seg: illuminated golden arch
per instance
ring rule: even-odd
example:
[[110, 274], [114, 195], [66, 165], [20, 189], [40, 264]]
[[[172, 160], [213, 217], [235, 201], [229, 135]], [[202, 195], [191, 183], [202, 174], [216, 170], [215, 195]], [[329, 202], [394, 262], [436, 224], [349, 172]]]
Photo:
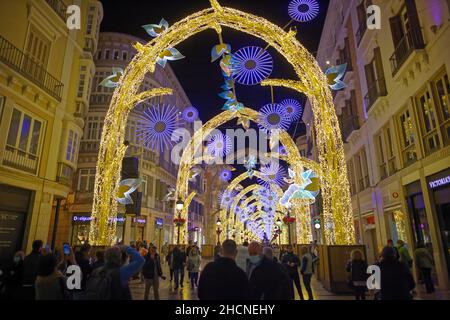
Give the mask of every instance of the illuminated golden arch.
[[[117, 215], [117, 203], [115, 196], [120, 178], [121, 164], [126, 148], [123, 144], [128, 115], [134, 106], [141, 101], [170, 93], [171, 89], [161, 88], [137, 94], [140, 85], [147, 73], [155, 71], [156, 60], [160, 53], [198, 33], [211, 28], [220, 33], [222, 25], [252, 35], [265, 41], [282, 55], [294, 68], [299, 80], [265, 80], [261, 85], [284, 86], [303, 93], [308, 97], [313, 111], [320, 168], [323, 200], [323, 210], [325, 239], [328, 244], [354, 244], [354, 232], [352, 210], [343, 147], [339, 126], [327, 80], [314, 58], [295, 37], [295, 31], [286, 32], [279, 27], [262, 18], [233, 9], [220, 6], [216, 0], [210, 0], [212, 8], [199, 11], [178, 22], [146, 45], [136, 44], [137, 54], [126, 69], [112, 98], [110, 107], [105, 118], [98, 158], [91, 223], [89, 238], [91, 245], [109, 245], [113, 242], [116, 226], [116, 219], [109, 219]], [[182, 189], [177, 193], [185, 199], [188, 195], [185, 186], [177, 186]], [[188, 173], [187, 164], [182, 163], [179, 174], [184, 176]], [[284, 145], [288, 151], [297, 147], [290, 139]], [[230, 118], [232, 112], [228, 111]]]

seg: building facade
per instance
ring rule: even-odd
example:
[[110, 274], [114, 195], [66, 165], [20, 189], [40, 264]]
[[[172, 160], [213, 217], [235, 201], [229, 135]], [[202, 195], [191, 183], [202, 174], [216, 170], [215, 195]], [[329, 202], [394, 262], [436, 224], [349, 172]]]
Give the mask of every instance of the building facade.
[[[317, 56], [318, 63], [325, 70], [328, 66], [348, 63], [345, 79], [348, 87], [334, 94], [334, 100], [344, 142], [350, 184], [357, 241], [366, 245], [369, 262], [373, 262], [388, 239], [404, 240], [412, 253], [418, 242], [424, 242], [432, 253], [435, 261], [434, 277], [438, 287], [449, 289], [450, 254], [450, 114], [449, 110], [450, 88], [448, 77], [450, 70], [450, 56], [447, 51], [450, 41], [450, 10], [448, 0], [419, 0], [389, 1], [363, 0], [341, 1], [331, 0]], [[378, 5], [381, 11], [381, 29], [369, 29], [367, 9], [372, 5]], [[307, 104], [304, 117], [308, 130], [308, 140], [314, 143], [314, 123], [311, 108]]]
[[71, 190], [69, 181], [77, 168], [78, 144], [83, 132], [84, 121], [78, 111], [82, 103], [87, 104], [88, 84], [95, 71], [93, 57], [96, 47], [100, 23], [103, 16], [103, 10], [100, 2], [93, 0], [78, 0], [82, 22], [81, 29], [69, 30], [66, 23], [68, 1], [34, 1], [18, 0], [16, 1], [2, 1], [0, 7], [0, 188], [0, 251], [1, 259], [10, 259], [16, 250], [30, 251], [32, 240], [39, 239], [50, 245], [55, 245], [56, 221]]
[[[192, 105], [169, 65], [162, 69], [158, 64], [155, 73], [146, 76], [141, 86], [141, 92], [156, 87], [168, 87], [174, 90], [173, 95], [153, 99], [136, 106], [129, 115], [126, 131], [126, 140], [130, 143], [125, 157], [137, 157], [139, 161], [139, 175], [143, 182], [138, 191], [142, 193], [141, 210], [136, 216], [126, 215], [124, 205], [119, 205], [117, 240], [126, 243], [143, 240], [153, 243], [159, 247], [166, 242], [171, 243], [173, 231], [173, 203], [163, 201], [170, 188], [175, 188], [178, 168], [171, 160], [171, 150], [166, 149], [158, 152], [144, 146], [142, 142], [136, 134], [136, 129], [143, 109], [154, 105], [163, 104], [175, 106], [180, 112], [186, 107]], [[115, 88], [107, 88], [99, 85], [104, 78], [112, 74], [113, 66], [125, 69], [136, 53], [133, 45], [138, 42], [144, 44], [143, 40], [133, 36], [117, 33], [100, 33], [98, 46], [94, 58], [96, 69], [86, 102], [87, 108], [80, 108], [79, 112], [84, 120], [84, 128], [78, 156], [78, 169], [75, 174], [72, 183], [73, 190], [67, 212], [60, 220], [59, 236], [61, 241], [77, 245], [84, 243], [88, 239], [97, 159], [104, 119]], [[190, 185], [198, 194], [191, 204], [189, 212], [189, 221], [190, 239], [203, 243], [202, 234], [203, 204], [201, 200], [203, 175], [201, 173]], [[192, 132], [193, 127], [189, 122], [186, 128]]]

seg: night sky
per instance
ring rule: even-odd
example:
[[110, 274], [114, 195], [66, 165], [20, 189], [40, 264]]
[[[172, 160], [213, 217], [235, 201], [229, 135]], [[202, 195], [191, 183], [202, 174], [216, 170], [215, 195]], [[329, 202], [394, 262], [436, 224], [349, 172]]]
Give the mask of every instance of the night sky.
[[[223, 79], [218, 62], [210, 63], [210, 52], [212, 47], [218, 43], [217, 34], [211, 30], [195, 35], [176, 47], [186, 58], [182, 60], [169, 62], [176, 74], [191, 102], [200, 112], [200, 117], [204, 122], [219, 113], [224, 102], [218, 95], [221, 91], [220, 87], [223, 83]], [[171, 25], [192, 13], [209, 7], [209, 0], [101, 0], [104, 7], [104, 16], [100, 31], [120, 32], [134, 35], [148, 41], [152, 39], [141, 26], [145, 24], [158, 23], [164, 17]], [[287, 10], [290, 0], [219, 0], [222, 5], [234, 8], [263, 17], [280, 26], [284, 26], [290, 19]], [[321, 10], [319, 16], [311, 22], [301, 24], [296, 22], [291, 25], [297, 27], [297, 37], [309, 51], [315, 54], [318, 46], [329, 0], [319, 0]], [[238, 84], [236, 89], [238, 100], [247, 106], [257, 109], [266, 104], [271, 102], [270, 88], [263, 88], [259, 86], [243, 86]], [[223, 36], [224, 42], [231, 44], [233, 52], [245, 46], [256, 46], [265, 47], [267, 43], [255, 37], [229, 29], [224, 28]], [[273, 48], [268, 49], [274, 60], [274, 69], [271, 78], [296, 78], [291, 66]], [[305, 98], [291, 90], [275, 88], [274, 97], [276, 103], [286, 98], [294, 98], [304, 102]], [[304, 125], [291, 125], [290, 133], [297, 136], [304, 131]]]

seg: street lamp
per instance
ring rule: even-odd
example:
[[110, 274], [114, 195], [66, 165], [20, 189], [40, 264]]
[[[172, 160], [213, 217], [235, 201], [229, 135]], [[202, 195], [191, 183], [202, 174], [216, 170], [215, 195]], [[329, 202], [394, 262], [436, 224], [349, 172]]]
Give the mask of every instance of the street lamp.
[[220, 244], [220, 235], [222, 231], [220, 228], [221, 226], [221, 222], [220, 218], [218, 218], [216, 223], [217, 227], [216, 234], [217, 232], [217, 244]]
[[279, 217], [276, 221], [276, 225], [279, 227], [281, 227], [282, 223], [281, 219]]
[[178, 232], [177, 237], [177, 244], [180, 244], [180, 237], [181, 219], [181, 213], [184, 207], [184, 202], [179, 198], [176, 202], [175, 208], [178, 213], [178, 217], [177, 232]]

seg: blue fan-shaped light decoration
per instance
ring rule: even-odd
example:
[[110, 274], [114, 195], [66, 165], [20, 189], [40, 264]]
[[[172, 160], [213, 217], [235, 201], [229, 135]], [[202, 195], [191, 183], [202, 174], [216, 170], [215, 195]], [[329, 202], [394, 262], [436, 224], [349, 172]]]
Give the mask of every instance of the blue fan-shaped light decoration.
[[223, 182], [227, 182], [231, 179], [232, 175], [231, 171], [226, 169], [223, 169], [220, 173], [220, 178]]
[[273, 59], [269, 53], [262, 48], [254, 46], [248, 46], [241, 49], [234, 53], [231, 62], [232, 73], [235, 80], [239, 83], [245, 85], [255, 85], [270, 76], [273, 70]]
[[194, 122], [198, 119], [199, 113], [197, 109], [195, 107], [191, 106], [186, 108], [185, 108], [182, 113], [182, 117], [185, 121], [190, 123]]
[[273, 161], [270, 161], [270, 162], [260, 168], [261, 174], [261, 178], [258, 178], [258, 183], [263, 186], [269, 189], [271, 184], [275, 184], [281, 187], [285, 184], [284, 177], [286, 176], [286, 172], [284, 168], [277, 162]]
[[174, 106], [168, 105], [158, 105], [150, 108], [146, 108], [139, 118], [136, 133], [137, 137], [141, 139], [144, 145], [148, 148], [158, 151], [170, 148], [174, 143], [171, 139], [179, 121], [178, 116], [178, 110]]
[[291, 124], [291, 122], [285, 114], [283, 107], [279, 104], [267, 104], [261, 108], [258, 117], [258, 125], [262, 131], [269, 132], [273, 130], [288, 130]]
[[232, 146], [232, 142], [230, 137], [224, 134], [220, 133], [217, 134], [212, 136], [209, 140], [207, 144], [207, 150], [208, 154], [215, 158], [219, 157], [223, 157], [227, 155], [231, 150]]
[[301, 104], [296, 100], [292, 99], [285, 99], [280, 103], [282, 107], [284, 110], [285, 115], [292, 121], [296, 121], [300, 120], [301, 116], [302, 116], [303, 108]]
[[315, 0], [294, 0], [290, 2], [288, 9], [289, 16], [294, 20], [298, 22], [307, 22], [312, 20], [316, 18], [319, 13], [319, 3]]

